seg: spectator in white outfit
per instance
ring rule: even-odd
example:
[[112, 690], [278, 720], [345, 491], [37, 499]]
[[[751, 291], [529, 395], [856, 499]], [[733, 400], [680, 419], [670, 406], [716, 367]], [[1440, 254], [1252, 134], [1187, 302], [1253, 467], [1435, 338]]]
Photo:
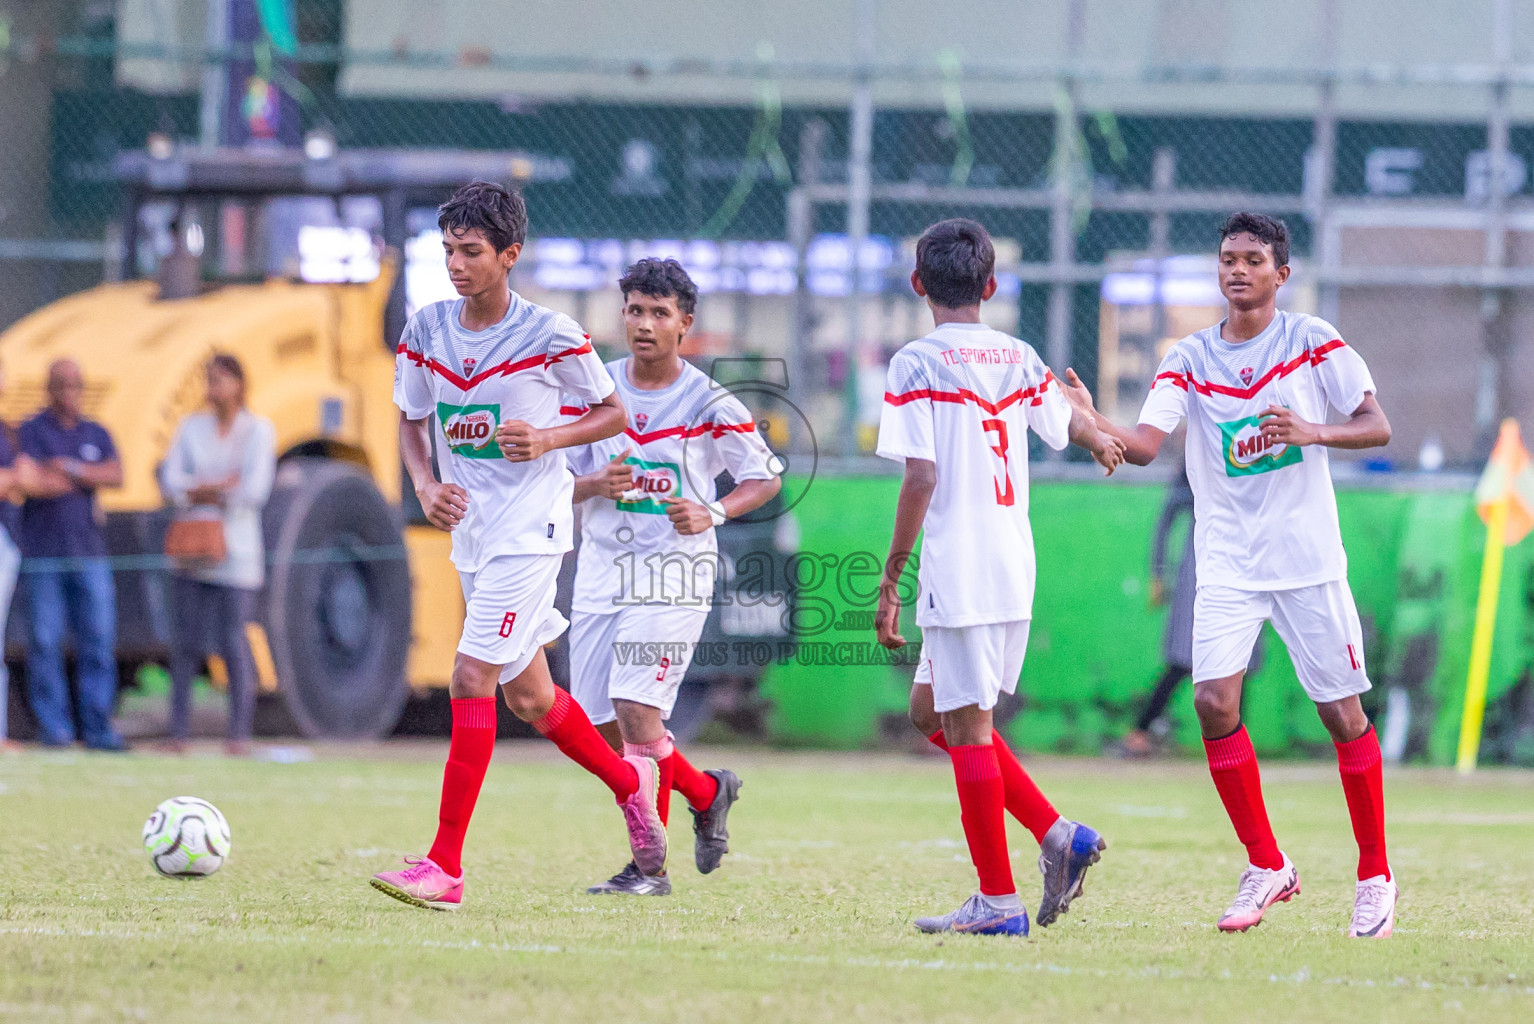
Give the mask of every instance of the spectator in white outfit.
[[189, 736], [192, 680], [207, 653], [218, 653], [227, 668], [229, 709], [226, 751], [232, 755], [247, 754], [253, 726], [255, 682], [245, 625], [255, 618], [257, 598], [266, 578], [261, 513], [271, 491], [275, 470], [275, 431], [272, 423], [245, 409], [245, 377], [242, 365], [231, 355], [215, 354], [207, 366], [207, 411], [191, 414], [182, 421], [159, 474], [162, 490], [179, 519], [221, 522], [225, 557], [179, 559], [172, 578], [175, 633], [171, 664], [171, 747], [180, 750]]

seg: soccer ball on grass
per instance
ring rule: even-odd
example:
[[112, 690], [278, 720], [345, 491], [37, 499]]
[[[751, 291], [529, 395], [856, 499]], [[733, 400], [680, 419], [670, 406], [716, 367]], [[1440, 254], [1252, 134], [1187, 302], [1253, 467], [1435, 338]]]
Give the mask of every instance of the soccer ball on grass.
[[169, 799], [159, 805], [144, 826], [143, 835], [145, 847], [157, 872], [166, 877], [185, 878], [205, 877], [218, 871], [231, 851], [231, 835], [229, 825], [221, 812], [209, 802], [195, 797], [183, 796]]

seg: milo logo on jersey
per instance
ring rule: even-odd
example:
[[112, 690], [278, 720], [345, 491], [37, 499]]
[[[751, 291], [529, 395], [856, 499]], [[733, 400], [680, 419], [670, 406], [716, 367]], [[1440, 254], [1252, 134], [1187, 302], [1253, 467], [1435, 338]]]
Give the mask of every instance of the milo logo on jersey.
[[500, 420], [500, 408], [499, 404], [485, 405], [455, 406], [439, 402], [437, 410], [438, 419], [451, 452], [461, 457], [480, 459], [496, 459], [504, 457], [494, 439]]
[[636, 485], [615, 503], [619, 511], [663, 515], [667, 513], [667, 506], [661, 502], [667, 498], [680, 496], [681, 476], [679, 464], [665, 462], [653, 462], [630, 456], [624, 462], [634, 468]]
[[1279, 469], [1303, 461], [1302, 448], [1273, 440], [1262, 435], [1260, 417], [1252, 416], [1233, 421], [1219, 424], [1222, 433], [1226, 475], [1232, 477], [1259, 474]]

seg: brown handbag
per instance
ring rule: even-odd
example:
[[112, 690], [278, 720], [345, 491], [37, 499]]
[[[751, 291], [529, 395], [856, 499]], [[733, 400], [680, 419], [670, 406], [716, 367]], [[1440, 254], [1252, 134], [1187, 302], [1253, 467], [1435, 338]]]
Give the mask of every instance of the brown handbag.
[[217, 518], [184, 518], [173, 520], [168, 526], [165, 538], [165, 555], [175, 559], [192, 561], [221, 562], [228, 556], [223, 521]]

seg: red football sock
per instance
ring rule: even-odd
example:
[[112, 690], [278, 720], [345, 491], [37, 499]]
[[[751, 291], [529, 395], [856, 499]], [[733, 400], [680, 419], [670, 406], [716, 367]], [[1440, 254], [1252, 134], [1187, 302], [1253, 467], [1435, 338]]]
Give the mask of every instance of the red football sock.
[[1357, 876], [1360, 881], [1383, 874], [1388, 880], [1391, 876], [1386, 854], [1382, 768], [1382, 758], [1375, 731], [1371, 725], [1363, 735], [1345, 743], [1336, 743], [1340, 773], [1359, 853]]
[[649, 743], [639, 744], [624, 743], [624, 755], [649, 757], [655, 760], [659, 769], [659, 779], [656, 803], [658, 816], [664, 825], [669, 821], [670, 793], [673, 783], [674, 759], [674, 744], [669, 734], [660, 739]]
[[1013, 895], [1016, 891], [1009, 859], [1005, 826], [1004, 787], [995, 747], [987, 744], [953, 746], [948, 751], [953, 764], [961, 809], [961, 819], [972, 858], [978, 874], [981, 894], [991, 896]]
[[1263, 800], [1258, 763], [1247, 732], [1243, 725], [1231, 735], [1216, 740], [1204, 739], [1211, 776], [1238, 837], [1247, 849], [1250, 863], [1263, 869], [1276, 870], [1282, 867], [1283, 861], [1271, 828]]
[[670, 794], [673, 788], [674, 778], [674, 760], [672, 755], [658, 761], [659, 775], [657, 797], [657, 813], [663, 825], [669, 824]]
[[699, 811], [709, 808], [717, 795], [718, 783], [716, 779], [695, 768], [683, 756], [679, 750], [675, 750], [669, 759], [672, 764], [672, 787], [682, 793], [692, 808]]
[[550, 710], [540, 719], [532, 724], [534, 728], [557, 745], [565, 755], [602, 780], [612, 791], [619, 802], [636, 792], [639, 785], [637, 772], [607, 742], [591, 723], [585, 712], [564, 689], [554, 686], [555, 700]]
[[451, 700], [453, 722], [448, 758], [444, 771], [437, 835], [428, 856], [445, 872], [455, 877], [462, 875], [461, 854], [467, 828], [492, 755], [496, 733], [496, 697]]
[[[1029, 775], [998, 733], [993, 730], [991, 743], [995, 749], [1004, 785], [1006, 810], [1028, 829], [1039, 843], [1060, 816]], [[948, 750], [942, 729], [929, 736], [929, 741], [943, 750]]]

